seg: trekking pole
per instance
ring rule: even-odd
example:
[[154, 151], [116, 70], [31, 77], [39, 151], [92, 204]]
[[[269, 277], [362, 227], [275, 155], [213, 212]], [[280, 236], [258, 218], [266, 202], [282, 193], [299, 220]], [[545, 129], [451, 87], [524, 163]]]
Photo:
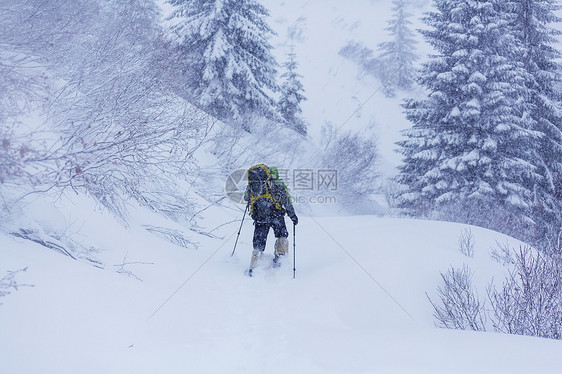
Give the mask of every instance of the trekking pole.
[[295, 240], [296, 232], [296, 226], [297, 225], [293, 224], [293, 279], [295, 279], [296, 275], [296, 238]]
[[232, 252], [231, 257], [234, 255], [239, 238], [241, 231], [245, 216], [249, 206], [249, 202], [246, 206], [241, 223], [237, 236], [237, 238], [235, 242], [234, 248]]

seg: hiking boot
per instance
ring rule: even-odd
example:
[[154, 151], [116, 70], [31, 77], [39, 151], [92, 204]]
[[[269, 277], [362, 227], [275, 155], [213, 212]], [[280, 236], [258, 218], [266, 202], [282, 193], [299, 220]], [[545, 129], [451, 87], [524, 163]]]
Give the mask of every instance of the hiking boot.
[[250, 272], [256, 267], [257, 263], [262, 256], [262, 252], [258, 250], [253, 250], [251, 259], [250, 268]]
[[281, 264], [280, 259], [282, 255], [277, 255], [277, 253], [273, 259], [273, 264], [271, 265], [275, 268], [277, 268], [281, 266]]

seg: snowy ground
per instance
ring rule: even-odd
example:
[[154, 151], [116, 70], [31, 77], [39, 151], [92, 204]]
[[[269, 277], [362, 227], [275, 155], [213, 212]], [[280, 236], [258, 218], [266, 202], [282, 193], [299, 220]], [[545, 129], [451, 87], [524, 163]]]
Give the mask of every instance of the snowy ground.
[[[27, 272], [18, 273], [18, 282], [36, 286], [23, 287], [0, 299], [0, 373], [312, 373], [452, 373], [554, 373], [562, 365], [561, 342], [516, 336], [436, 329], [425, 291], [432, 295], [440, 278], [439, 272], [466, 263], [475, 271], [475, 283], [482, 287], [495, 275], [501, 277], [504, 269], [488, 255], [496, 241], [519, 243], [488, 230], [472, 228], [476, 244], [476, 255], [470, 259], [457, 251], [457, 239], [464, 226], [449, 223], [368, 217], [322, 218], [303, 218], [297, 228], [297, 278], [292, 279], [292, 258], [287, 258], [280, 269], [270, 269], [272, 238], [262, 265], [253, 279], [243, 276], [250, 258], [252, 225], [246, 220], [235, 257], [230, 256], [238, 228], [236, 223], [223, 227], [224, 239], [203, 239], [198, 250], [182, 248], [161, 239], [133, 224], [128, 230], [111, 223], [107, 216], [95, 213], [83, 221], [90, 239], [107, 249], [99, 257], [107, 266], [101, 269], [76, 261], [36, 244], [4, 236], [0, 236], [0, 274], [28, 266]], [[124, 267], [143, 281], [116, 272], [125, 254], [128, 262], [144, 262]]]
[[[0, 278], [11, 271], [29, 267], [26, 272], [17, 273], [17, 282], [35, 287], [21, 287], [0, 300], [0, 373], [410, 373], [558, 373], [562, 367], [561, 342], [517, 336], [436, 329], [426, 293], [433, 295], [443, 273], [451, 266], [470, 265], [481, 296], [493, 276], [499, 282], [505, 270], [489, 256], [497, 241], [520, 245], [516, 241], [484, 229], [472, 228], [476, 243], [475, 258], [467, 258], [458, 251], [457, 239], [465, 226], [448, 223], [358, 216], [344, 217], [302, 217], [303, 208], [297, 207], [301, 222], [297, 228], [297, 278], [292, 279], [292, 257], [287, 258], [281, 269], [270, 269], [266, 265], [271, 258], [272, 236], [263, 265], [252, 280], [244, 275], [250, 259], [252, 224], [246, 220], [235, 257], [230, 257], [239, 223], [234, 221], [213, 232], [220, 240], [191, 233], [189, 237], [199, 243], [198, 249], [182, 248], [146, 231], [141, 225], [167, 226], [171, 223], [140, 212], [126, 230], [108, 214], [97, 210], [90, 202], [78, 199], [54, 212], [51, 205], [36, 204], [34, 218], [45, 217], [39, 224], [44, 228], [62, 228], [77, 240], [103, 250], [95, 255], [105, 269], [99, 269], [84, 261], [76, 261], [32, 242], [0, 234]], [[393, 150], [401, 129], [409, 126], [400, 111], [400, 97], [389, 100], [377, 91], [380, 85], [375, 78], [358, 75], [357, 66], [337, 54], [349, 40], [359, 41], [372, 48], [385, 39], [384, 27], [390, 12], [390, 0], [310, 1], [287, 0], [282, 2], [264, 2], [271, 11], [271, 23], [277, 32], [276, 53], [281, 63], [287, 46], [286, 29], [298, 20], [305, 37], [296, 41], [296, 51], [308, 100], [303, 105], [304, 115], [311, 124], [311, 135], [318, 142], [322, 124], [329, 122], [341, 129], [367, 130], [377, 135], [382, 156], [381, 173], [392, 176], [400, 158]], [[209, 229], [240, 217], [242, 212], [216, 208], [206, 211], [202, 224]], [[417, 15], [428, 8], [429, 0], [413, 1]], [[426, 52], [427, 46], [420, 45], [420, 56]]]

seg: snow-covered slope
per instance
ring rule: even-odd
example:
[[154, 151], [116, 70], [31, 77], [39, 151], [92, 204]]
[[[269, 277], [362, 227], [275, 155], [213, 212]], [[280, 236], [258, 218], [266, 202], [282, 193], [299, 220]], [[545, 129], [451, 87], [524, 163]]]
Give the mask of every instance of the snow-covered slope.
[[[398, 92], [397, 97], [390, 99], [383, 96], [381, 82], [373, 76], [361, 74], [358, 65], [338, 54], [340, 49], [351, 41], [359, 42], [371, 49], [377, 54], [378, 43], [388, 40], [387, 21], [392, 15], [392, 1], [369, 0], [339, 1], [335, 0], [313, 1], [286, 0], [281, 2], [264, 1], [271, 13], [271, 25], [278, 34], [274, 42], [276, 58], [281, 62], [285, 60], [291, 44], [288, 29], [302, 31], [293, 39], [299, 70], [308, 100], [302, 103], [303, 115], [310, 124], [310, 134], [316, 141], [321, 142], [321, 127], [328, 122], [341, 131], [365, 131], [376, 136], [381, 157], [381, 172], [386, 176], [393, 175], [401, 157], [394, 151], [396, 141], [400, 140], [400, 130], [411, 126], [402, 114], [400, 104], [403, 98], [419, 94], [415, 92]], [[413, 29], [422, 27], [419, 17], [430, 8], [430, 1], [420, 0], [411, 2]], [[419, 36], [418, 52], [421, 57], [431, 50]], [[302, 167], [310, 166], [310, 160], [302, 160]]]
[[[0, 236], [0, 279], [10, 271], [27, 268], [15, 276], [21, 286], [0, 300], [0, 373], [418, 373], [557, 373], [562, 365], [561, 342], [527, 337], [437, 329], [426, 293], [433, 297], [443, 271], [466, 264], [474, 271], [474, 282], [482, 297], [492, 277], [501, 282], [505, 269], [489, 257], [497, 241], [517, 246], [517, 241], [487, 230], [472, 227], [477, 250], [473, 259], [459, 253], [457, 240], [465, 226], [449, 223], [370, 217], [303, 217], [304, 207], [296, 207], [301, 219], [296, 232], [297, 277], [292, 279], [292, 251], [279, 270], [268, 267], [272, 251], [272, 236], [263, 263], [252, 280], [244, 275], [249, 263], [252, 241], [252, 223], [246, 219], [235, 255], [230, 258], [242, 211], [217, 207], [202, 210], [201, 235], [134, 208], [129, 228], [124, 228], [111, 215], [99, 210], [88, 200], [77, 198], [70, 203], [57, 201], [57, 208], [37, 203], [33, 208], [39, 239], [43, 230], [61, 231], [85, 247], [76, 260], [32, 242], [8, 236]], [[319, 142], [322, 124], [329, 122], [340, 129], [365, 129], [377, 135], [383, 160], [381, 173], [392, 176], [400, 159], [393, 149], [400, 129], [409, 126], [400, 111], [401, 96], [418, 93], [402, 93], [390, 100], [379, 92], [380, 82], [369, 76], [360, 76], [358, 67], [337, 53], [351, 39], [373, 48], [386, 38], [384, 28], [390, 14], [391, 0], [313, 1], [264, 2], [271, 11], [271, 23], [279, 35], [274, 42], [279, 62], [288, 50], [286, 28], [296, 24], [305, 31], [296, 41], [296, 52], [308, 99], [302, 106], [314, 140]], [[173, 230], [199, 245], [180, 247], [147, 230], [147, 225]], [[417, 16], [429, 7], [430, 0], [412, 0]], [[218, 182], [206, 180], [214, 191], [220, 189]], [[312, 164], [310, 160], [302, 160], [301, 168]], [[420, 56], [428, 49], [420, 43]], [[89, 251], [90, 246], [102, 251]]]
[[[126, 229], [114, 224], [106, 215], [95, 213], [82, 221], [92, 242], [103, 244], [106, 251], [98, 255], [106, 269], [100, 269], [71, 259], [37, 244], [5, 236], [0, 237], [1, 262], [0, 273], [27, 267], [28, 271], [17, 274], [17, 282], [36, 286], [23, 287], [0, 299], [0, 372], [5, 373], [288, 373], [347, 373], [354, 372], [391, 373], [461, 372], [470, 373], [553, 373], [562, 365], [561, 342], [524, 337], [436, 329], [425, 291], [432, 295], [443, 271], [468, 264], [475, 272], [474, 280], [480, 289], [495, 276], [500, 277], [505, 270], [490, 258], [490, 252], [496, 241], [519, 243], [488, 230], [472, 228], [476, 245], [475, 258], [464, 257], [457, 249], [457, 239], [464, 227], [456, 224], [370, 217], [322, 218], [303, 218], [296, 231], [297, 277], [292, 279], [292, 252], [280, 269], [270, 269], [268, 264], [272, 256], [271, 239], [261, 267], [254, 278], [243, 276], [250, 258], [252, 226], [249, 220], [244, 224], [235, 256], [230, 258], [239, 224], [235, 221], [216, 231], [223, 239], [202, 238], [198, 250], [182, 248], [151, 234], [136, 224]], [[135, 276], [128, 276], [118, 270], [131, 271]], [[226, 210], [214, 215], [231, 216]]]

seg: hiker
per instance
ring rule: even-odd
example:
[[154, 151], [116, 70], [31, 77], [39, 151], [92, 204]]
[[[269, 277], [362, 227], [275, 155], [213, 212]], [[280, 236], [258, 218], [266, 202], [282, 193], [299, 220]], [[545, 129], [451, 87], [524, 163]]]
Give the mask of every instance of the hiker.
[[295, 213], [287, 188], [284, 183], [279, 177], [277, 168], [268, 168], [266, 165], [260, 164], [250, 168], [248, 172], [248, 186], [245, 195], [245, 199], [248, 203], [250, 211], [250, 215], [254, 221], [254, 226], [253, 249], [249, 271], [249, 275], [252, 276], [253, 270], [265, 250], [267, 237], [271, 227], [273, 229], [276, 240], [274, 247], [274, 266], [279, 266], [279, 261], [280, 257], [288, 253], [288, 232], [285, 223], [284, 216], [286, 212], [296, 226], [298, 223], [298, 218]]

